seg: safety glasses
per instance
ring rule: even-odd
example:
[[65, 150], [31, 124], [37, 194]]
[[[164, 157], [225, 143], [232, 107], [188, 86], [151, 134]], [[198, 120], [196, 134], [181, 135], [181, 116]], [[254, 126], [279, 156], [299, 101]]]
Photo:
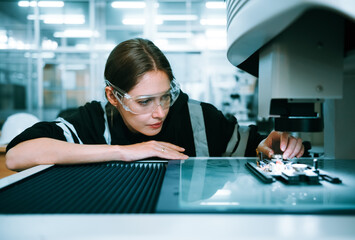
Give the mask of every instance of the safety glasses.
[[156, 110], [159, 105], [162, 109], [166, 109], [173, 105], [180, 93], [180, 89], [179, 85], [175, 80], [171, 81], [169, 90], [165, 92], [152, 95], [131, 96], [126, 92], [106, 80], [106, 84], [115, 90], [112, 91], [117, 100], [118, 100], [125, 110], [130, 112], [134, 114], [143, 114], [152, 113]]

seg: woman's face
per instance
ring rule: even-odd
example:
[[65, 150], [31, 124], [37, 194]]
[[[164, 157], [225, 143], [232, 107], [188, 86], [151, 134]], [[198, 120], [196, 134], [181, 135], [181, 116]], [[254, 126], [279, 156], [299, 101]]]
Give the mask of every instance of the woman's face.
[[[143, 134], [147, 136], [153, 136], [157, 134], [161, 131], [163, 123], [169, 111], [169, 108], [164, 109], [160, 106], [158, 101], [157, 106], [153, 112], [148, 113], [144, 114], [134, 114], [124, 109], [121, 104], [118, 104], [118, 109], [127, 127], [133, 132], [138, 132]], [[135, 97], [145, 95], [152, 95], [168, 91], [170, 88], [170, 81], [166, 73], [158, 70], [159, 71], [150, 71], [146, 73], [138, 79], [138, 83], [128, 93], [130, 96]]]

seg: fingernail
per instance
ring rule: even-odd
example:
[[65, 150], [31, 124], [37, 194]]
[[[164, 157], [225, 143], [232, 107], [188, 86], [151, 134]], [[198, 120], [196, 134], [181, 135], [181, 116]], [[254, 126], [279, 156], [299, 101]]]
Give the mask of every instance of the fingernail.
[[274, 154], [273, 151], [269, 151], [268, 153], [268, 157], [271, 158], [273, 155]]

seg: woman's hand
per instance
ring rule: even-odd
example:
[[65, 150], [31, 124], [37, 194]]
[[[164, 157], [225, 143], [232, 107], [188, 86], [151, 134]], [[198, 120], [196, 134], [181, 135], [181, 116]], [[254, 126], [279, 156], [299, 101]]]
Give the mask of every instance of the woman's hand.
[[302, 139], [300, 138], [294, 137], [290, 135], [290, 134], [286, 132], [282, 132], [272, 131], [268, 136], [268, 137], [261, 142], [258, 147], [257, 150], [268, 156], [270, 158], [275, 154], [282, 154], [284, 160], [285, 159], [290, 159], [296, 157], [298, 158], [302, 156], [304, 152], [304, 147], [302, 143]]
[[158, 157], [164, 159], [186, 159], [189, 157], [183, 153], [185, 149], [176, 145], [167, 142], [155, 141], [147, 141], [149, 142], [144, 142], [131, 145], [123, 145], [119, 146], [122, 151], [122, 160], [131, 161], [143, 159], [151, 157]]
[[[9, 150], [6, 154], [6, 166], [12, 170], [23, 170], [37, 165], [50, 164], [76, 164], [96, 162], [103, 162], [120, 160], [129, 161], [139, 160], [151, 157], [159, 157], [165, 159], [186, 159], [189, 157], [181, 152], [185, 150], [178, 146], [164, 142], [151, 141], [130, 145], [118, 145], [96, 144], [76, 144], [49, 138], [37, 138], [20, 143]], [[36, 152], [32, 150], [36, 148]]]

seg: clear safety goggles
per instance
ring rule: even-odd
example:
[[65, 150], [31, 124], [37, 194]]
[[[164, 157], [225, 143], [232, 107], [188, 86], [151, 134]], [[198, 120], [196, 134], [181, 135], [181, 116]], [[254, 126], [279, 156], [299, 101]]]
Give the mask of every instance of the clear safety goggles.
[[160, 105], [162, 109], [166, 109], [173, 105], [178, 97], [180, 92], [180, 88], [178, 83], [174, 80], [171, 82], [169, 90], [165, 92], [152, 95], [146, 95], [134, 96], [136, 97], [131, 96], [126, 92], [110, 83], [110, 82], [106, 80], [106, 84], [115, 90], [112, 91], [117, 100], [118, 100], [125, 110], [130, 112], [134, 114], [145, 114], [154, 112]]

